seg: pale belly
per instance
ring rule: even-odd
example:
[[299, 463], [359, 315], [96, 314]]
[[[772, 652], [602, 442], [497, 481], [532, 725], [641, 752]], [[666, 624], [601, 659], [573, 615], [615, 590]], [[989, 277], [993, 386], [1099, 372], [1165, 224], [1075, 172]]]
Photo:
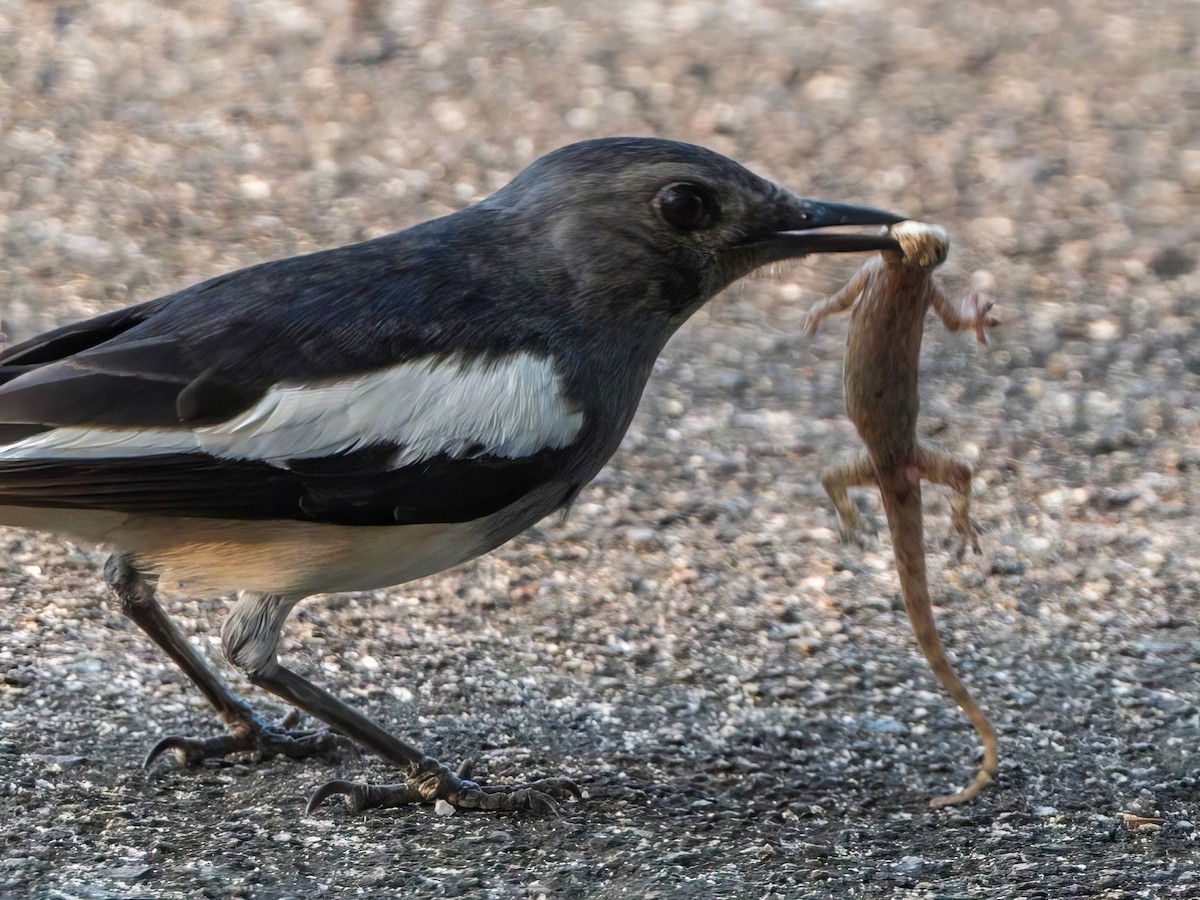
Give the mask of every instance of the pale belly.
[[112, 546], [135, 554], [141, 570], [158, 575], [163, 587], [204, 595], [229, 593], [242, 590], [301, 597], [316, 593], [371, 590], [396, 585], [441, 571], [494, 549], [548, 513], [526, 507], [519, 513], [506, 509], [483, 519], [462, 523], [385, 526], [343, 526], [284, 520], [232, 521], [196, 518], [144, 517], [106, 511], [74, 511], [0, 507], [0, 524], [57, 533], [80, 542]]

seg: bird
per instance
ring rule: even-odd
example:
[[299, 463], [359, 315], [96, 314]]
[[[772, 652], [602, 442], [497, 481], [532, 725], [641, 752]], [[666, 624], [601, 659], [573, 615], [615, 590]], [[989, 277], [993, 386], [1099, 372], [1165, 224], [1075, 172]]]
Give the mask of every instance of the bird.
[[[298, 758], [329, 755], [349, 740], [395, 766], [404, 780], [387, 786], [332, 780], [310, 795], [308, 811], [339, 794], [353, 810], [434, 802], [465, 810], [544, 811], [581, 792], [569, 777], [488, 786], [437, 761], [283, 664], [276, 653], [282, 627], [297, 603], [315, 594], [377, 590], [431, 575], [495, 549], [553, 512], [564, 510], [618, 449], [664, 344], [680, 325], [723, 288], [762, 266], [811, 254], [896, 249], [885, 230], [833, 226], [891, 226], [906, 217], [871, 207], [806, 199], [701, 146], [662, 139], [613, 137], [570, 144], [536, 159], [496, 193], [469, 207], [373, 240], [249, 266], [167, 295], [49, 331], [0, 351], [0, 524], [55, 533], [78, 542], [112, 548], [103, 571], [123, 613], [169, 656], [212, 705], [226, 732], [211, 738], [166, 736], [148, 754], [146, 766], [168, 751], [186, 765], [241, 751]], [[222, 655], [252, 683], [325, 726], [300, 730], [295, 716], [269, 724], [227, 686], [169, 618], [156, 597], [160, 589], [236, 597], [221, 626]]]

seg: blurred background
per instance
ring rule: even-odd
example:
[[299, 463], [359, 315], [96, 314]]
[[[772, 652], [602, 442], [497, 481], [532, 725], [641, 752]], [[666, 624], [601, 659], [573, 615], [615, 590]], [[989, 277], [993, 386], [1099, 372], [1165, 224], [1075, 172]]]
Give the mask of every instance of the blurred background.
[[661, 135], [708, 145], [802, 192], [871, 202], [946, 223], [971, 260], [1004, 267], [1005, 290], [1022, 302], [1080, 300], [1124, 320], [1139, 311], [1113, 299], [1136, 284], [1149, 320], [1167, 318], [1162, 285], [1191, 273], [1200, 168], [1195, 4], [1180, 3], [768, 2], [623, 2], [534, 6], [513, 2], [337, 2], [11, 2], [0, 9], [0, 97], [5, 157], [0, 192], [5, 248], [5, 317], [19, 333], [146, 296], [246, 262], [369, 237], [466, 205], [494, 191], [539, 154], [576, 139], [616, 134]]
[[[672, 341], [623, 449], [562, 524], [550, 521], [487, 559], [395, 591], [306, 603], [287, 633], [284, 651], [301, 668], [449, 760], [481, 747], [490, 778], [563, 772], [585, 777], [595, 799], [555, 825], [475, 819], [297, 817], [299, 789], [329, 777], [317, 764], [140, 776], [137, 755], [164, 731], [212, 731], [205, 707], [107, 604], [92, 551], [0, 530], [0, 658], [6, 706], [0, 748], [0, 846], [11, 859], [0, 889], [126, 896], [135, 882], [159, 896], [375, 889], [440, 892], [475, 881], [496, 896], [550, 896], [665, 890], [673, 896], [856, 896], [937, 885], [971, 896], [1184, 896], [1194, 878], [1200, 562], [1200, 411], [1200, 4], [1188, 2], [917, 0], [618, 0], [540, 5], [476, 0], [49, 1], [0, 3], [0, 320], [9, 340], [158, 295], [246, 264], [377, 236], [464, 207], [499, 188], [538, 155], [577, 139], [650, 134], [704, 144], [807, 196], [886, 207], [945, 225], [954, 244], [942, 281], [955, 293], [981, 268], [993, 274], [1004, 321], [987, 350], [929, 323], [922, 369], [925, 435], [972, 458], [986, 553], [955, 568], [937, 546], [947, 530], [945, 498], [929, 491], [927, 524], [944, 639], [1002, 733], [1002, 781], [969, 809], [933, 815], [922, 802], [972, 772], [973, 735], [924, 669], [898, 603], [888, 540], [864, 552], [842, 549], [817, 476], [823, 464], [858, 447], [841, 407], [842, 322], [830, 320], [814, 341], [799, 337], [807, 307], [845, 281], [861, 259], [822, 259], [760, 274], [710, 304]], [[214, 660], [223, 598], [175, 598], [171, 609]], [[409, 852], [439, 859], [442, 874], [385, 867], [401, 835]], [[1153, 817], [1160, 830], [1126, 836], [1121, 811]], [[443, 846], [467, 841], [487, 863], [482, 874]], [[366, 759], [345, 772], [389, 778]]]

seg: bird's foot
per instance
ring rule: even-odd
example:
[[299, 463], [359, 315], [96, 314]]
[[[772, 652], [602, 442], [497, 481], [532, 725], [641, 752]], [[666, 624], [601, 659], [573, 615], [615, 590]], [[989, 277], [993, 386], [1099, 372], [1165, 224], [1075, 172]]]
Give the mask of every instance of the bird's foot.
[[390, 785], [376, 785], [337, 780], [322, 785], [310, 796], [305, 813], [310, 814], [328, 798], [341, 795], [352, 813], [367, 809], [443, 802], [456, 809], [511, 812], [525, 810], [541, 814], [558, 814], [556, 801], [571, 798], [582, 799], [582, 792], [574, 782], [565, 778], [549, 778], [527, 783], [504, 785], [480, 785], [470, 779], [471, 763], [467, 763], [456, 773], [427, 755], [415, 769], [409, 781]]
[[950, 535], [946, 538], [946, 545], [957, 562], [961, 562], [964, 558], [968, 546], [977, 555], [981, 553], [980, 536], [983, 530], [977, 521], [970, 515], [956, 515], [953, 519]]
[[232, 724], [228, 735], [205, 739], [171, 736], [161, 739], [149, 752], [142, 766], [148, 770], [163, 753], [172, 752], [182, 766], [194, 766], [206, 760], [224, 757], [232, 753], [249, 752], [254, 754], [256, 761], [278, 756], [299, 759], [317, 757], [332, 761], [340, 760], [353, 744], [347, 737], [336, 733], [324, 726], [313, 729], [297, 729], [301, 715], [294, 709], [280, 724], [268, 724], [251, 715]]

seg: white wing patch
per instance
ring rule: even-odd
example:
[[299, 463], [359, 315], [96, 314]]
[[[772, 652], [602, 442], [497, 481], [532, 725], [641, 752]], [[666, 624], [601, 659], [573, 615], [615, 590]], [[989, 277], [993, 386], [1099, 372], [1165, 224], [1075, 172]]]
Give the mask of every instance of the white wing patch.
[[92, 429], [73, 427], [60, 427], [0, 448], [0, 460], [47, 459], [78, 459], [123, 458], [193, 452], [198, 449], [194, 434], [186, 431], [122, 429]]
[[455, 357], [422, 359], [363, 376], [320, 384], [277, 383], [253, 407], [226, 422], [195, 429], [96, 429], [65, 427], [38, 434], [0, 449], [0, 459], [88, 459], [149, 456], [201, 451], [220, 458], [261, 460], [279, 465], [292, 458], [322, 458], [384, 442], [401, 445], [393, 464], [396, 468], [441, 454], [458, 457], [477, 452], [518, 459], [548, 448], [561, 448], [573, 442], [583, 424], [583, 413], [566, 401], [553, 359], [522, 352], [487, 361]]

